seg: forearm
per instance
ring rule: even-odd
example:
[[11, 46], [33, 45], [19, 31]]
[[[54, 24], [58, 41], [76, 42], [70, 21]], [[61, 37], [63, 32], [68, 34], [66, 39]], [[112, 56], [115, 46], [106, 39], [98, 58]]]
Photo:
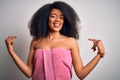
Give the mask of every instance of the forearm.
[[[29, 63], [28, 65], [23, 62], [17, 55], [14, 51], [13, 49], [14, 39], [18, 37], [14, 36], [7, 36], [9, 37], [5, 39], [6, 46], [9, 53], [18, 67], [27, 77], [31, 77], [32, 73], [32, 64], [30, 65]], [[31, 59], [31, 61], [32, 61], [32, 60]]]
[[9, 51], [9, 52], [15, 63], [22, 72], [29, 78], [31, 77], [32, 73], [32, 69], [19, 58], [17, 54], [13, 51]]
[[101, 58], [101, 57], [98, 53], [89, 63], [82, 68], [79, 74], [79, 78], [82, 79], [84, 79], [94, 68], [97, 64]]

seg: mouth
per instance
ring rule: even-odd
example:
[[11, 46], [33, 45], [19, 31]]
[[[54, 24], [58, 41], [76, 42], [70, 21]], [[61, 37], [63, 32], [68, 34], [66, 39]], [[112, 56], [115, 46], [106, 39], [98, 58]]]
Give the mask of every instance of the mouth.
[[59, 23], [53, 23], [54, 27], [58, 28], [60, 25]]

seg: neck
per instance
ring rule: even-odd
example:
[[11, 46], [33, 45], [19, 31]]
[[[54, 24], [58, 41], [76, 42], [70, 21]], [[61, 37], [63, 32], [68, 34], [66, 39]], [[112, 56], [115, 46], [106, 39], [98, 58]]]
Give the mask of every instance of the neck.
[[53, 39], [58, 38], [61, 36], [60, 32], [49, 32], [48, 37], [49, 39]]

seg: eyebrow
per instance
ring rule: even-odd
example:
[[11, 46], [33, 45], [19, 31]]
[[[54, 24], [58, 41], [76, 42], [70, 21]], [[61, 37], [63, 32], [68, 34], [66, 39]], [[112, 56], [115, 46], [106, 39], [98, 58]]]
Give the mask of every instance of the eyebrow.
[[[57, 15], [57, 14], [53, 12], [54, 13], [50, 13], [50, 15]], [[60, 16], [65, 16], [62, 14], [60, 14]]]

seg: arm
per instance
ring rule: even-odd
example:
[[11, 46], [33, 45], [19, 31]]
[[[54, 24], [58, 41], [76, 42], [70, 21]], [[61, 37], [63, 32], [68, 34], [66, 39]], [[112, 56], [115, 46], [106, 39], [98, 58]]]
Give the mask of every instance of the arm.
[[104, 49], [101, 41], [100, 40], [90, 39], [88, 40], [93, 41], [94, 44], [92, 48], [95, 52], [97, 46], [98, 50], [98, 53], [87, 65], [83, 66], [82, 60], [79, 54], [79, 50], [78, 46], [77, 41], [73, 40], [72, 42], [74, 45], [74, 47], [73, 45], [71, 49], [72, 53], [73, 65], [76, 73], [77, 75], [81, 80], [85, 78], [94, 68], [97, 64], [101, 58], [102, 56], [103, 58], [105, 51], [104, 53]]
[[8, 51], [14, 61], [20, 70], [29, 78], [32, 76], [32, 68], [33, 70], [32, 66], [32, 62], [34, 50], [33, 46], [34, 44], [35, 43], [31, 42], [30, 51], [28, 58], [27, 64], [24, 63], [18, 56], [14, 51], [13, 46], [14, 42], [14, 38], [16, 38], [16, 36], [10, 36], [5, 40]]

